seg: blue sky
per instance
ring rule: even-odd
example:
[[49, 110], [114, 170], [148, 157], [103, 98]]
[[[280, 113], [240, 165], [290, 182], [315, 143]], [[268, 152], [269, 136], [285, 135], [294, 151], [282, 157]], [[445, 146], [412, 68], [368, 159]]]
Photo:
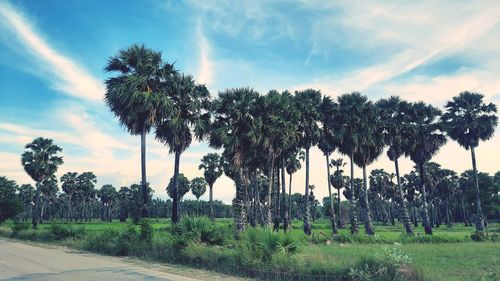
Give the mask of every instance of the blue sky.
[[[0, 160], [0, 174], [24, 183], [31, 182], [21, 167], [19, 158], [25, 144], [37, 136], [49, 137], [64, 148], [65, 165], [58, 172], [59, 176], [68, 171], [94, 171], [99, 178], [98, 186], [109, 183], [119, 186], [136, 182], [140, 179], [139, 156], [139, 139], [126, 133], [102, 102], [104, 92], [103, 81], [108, 75], [102, 70], [108, 57], [133, 43], [142, 43], [151, 48], [162, 51], [164, 59], [208, 86], [213, 94], [228, 87], [251, 86], [263, 94], [271, 89], [294, 90], [312, 87], [334, 97], [345, 92], [360, 91], [373, 99], [395, 94], [412, 101], [422, 100], [440, 106], [464, 89], [484, 93], [486, 100], [500, 104], [500, 4], [496, 1], [421, 1], [415, 3], [404, 1], [239, 1], [123, 1], [75, 0], [71, 1], [0, 1]], [[166, 198], [165, 187], [173, 172], [173, 159], [166, 148], [148, 136], [148, 176], [158, 197]], [[450, 140], [434, 160], [446, 167], [460, 172], [470, 167], [469, 153]], [[493, 139], [482, 144], [478, 150], [479, 169], [491, 173], [500, 169], [500, 139], [497, 133]], [[181, 171], [191, 178], [202, 174], [196, 169], [200, 158], [210, 150], [204, 143], [195, 143], [182, 157]], [[312, 183], [316, 185], [318, 198], [326, 195], [326, 177], [322, 155], [315, 149], [312, 153]], [[216, 183], [214, 195], [229, 203], [235, 191], [230, 179], [224, 178]], [[295, 175], [294, 191], [303, 192], [304, 170]], [[392, 172], [392, 164], [383, 156], [370, 168], [384, 168]], [[411, 171], [412, 163], [407, 159], [401, 162], [403, 172]]]

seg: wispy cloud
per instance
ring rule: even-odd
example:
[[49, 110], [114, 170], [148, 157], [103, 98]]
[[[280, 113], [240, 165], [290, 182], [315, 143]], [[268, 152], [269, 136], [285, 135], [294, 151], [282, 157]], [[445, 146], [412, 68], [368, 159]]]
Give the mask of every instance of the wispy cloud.
[[209, 43], [203, 32], [203, 28], [201, 20], [198, 20], [197, 27], [197, 39], [199, 51], [199, 63], [197, 76], [197, 80], [202, 83], [208, 85], [213, 82], [214, 72], [214, 67], [211, 56], [211, 48]]
[[49, 75], [52, 85], [55, 89], [68, 95], [90, 100], [98, 101], [103, 99], [104, 93], [104, 88], [102, 82], [95, 78], [79, 65], [70, 58], [66, 57], [50, 46], [50, 44], [39, 34], [35, 30], [25, 16], [24, 16], [6, 1], [5, 1], [0, 4], [0, 25], [6, 27], [13, 37], [26, 47], [30, 54], [45, 65], [49, 66], [50, 75]]

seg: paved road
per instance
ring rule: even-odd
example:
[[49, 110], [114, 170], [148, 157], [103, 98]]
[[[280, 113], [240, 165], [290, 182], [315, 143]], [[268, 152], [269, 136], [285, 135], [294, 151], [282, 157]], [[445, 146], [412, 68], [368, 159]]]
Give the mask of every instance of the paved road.
[[135, 266], [121, 261], [117, 258], [103, 257], [96, 255], [90, 255], [73, 252], [61, 249], [48, 249], [4, 240], [0, 240], [0, 280], [35, 280], [46, 281], [72, 280], [76, 281], [83, 280], [107, 280], [105, 281], [121, 280], [125, 281], [132, 280], [161, 280], [184, 281], [196, 281], [194, 279], [176, 275]]

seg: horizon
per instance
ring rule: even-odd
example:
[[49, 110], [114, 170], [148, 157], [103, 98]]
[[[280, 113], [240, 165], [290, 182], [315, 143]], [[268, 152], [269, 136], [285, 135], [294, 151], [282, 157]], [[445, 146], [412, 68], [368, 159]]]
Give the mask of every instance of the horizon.
[[[263, 1], [252, 3], [245, 2], [236, 8], [224, 0], [215, 8], [202, 1], [151, 1], [137, 7], [133, 1], [99, 3], [99, 10], [93, 1], [73, 1], [69, 3], [5, 1], [0, 4], [0, 72], [3, 78], [0, 89], [0, 174], [21, 184], [33, 182], [21, 167], [20, 158], [26, 144], [38, 136], [49, 138], [63, 148], [64, 164], [58, 169], [57, 178], [67, 172], [93, 171], [98, 177], [97, 189], [106, 183], [118, 187], [140, 182], [140, 137], [128, 134], [104, 103], [104, 80], [111, 76], [103, 70], [108, 58], [136, 42], [162, 52], [164, 60], [175, 65], [180, 72], [193, 74], [197, 82], [204, 83], [213, 96], [227, 88], [250, 86], [263, 94], [272, 89], [293, 91], [308, 88], [321, 90], [322, 94], [334, 97], [347, 92], [359, 91], [374, 101], [395, 94], [408, 101], [424, 101], [442, 109], [446, 102], [464, 90], [485, 94], [485, 101], [500, 105], [500, 49], [500, 10], [495, 2], [483, 1], [483, 5], [459, 4], [449, 1], [400, 5], [389, 2], [369, 7], [360, 3], [339, 2], [334, 4], [313, 1], [300, 3]], [[147, 176], [155, 192], [153, 196], [167, 199], [166, 187], [173, 172], [173, 155], [168, 154], [168, 149], [149, 134], [147, 141]], [[449, 138], [447, 143], [432, 160], [459, 173], [471, 169], [470, 153]], [[500, 137], [497, 131], [493, 138], [480, 144], [477, 150], [478, 171], [493, 174], [500, 169]], [[203, 174], [197, 169], [202, 156], [214, 151], [204, 142], [194, 142], [182, 155], [180, 172], [190, 179]], [[311, 152], [311, 184], [316, 185], [315, 194], [318, 199], [327, 196], [325, 158], [316, 146]], [[233, 181], [224, 176], [214, 184], [214, 199], [230, 204], [235, 192]], [[367, 171], [382, 168], [393, 173], [393, 164], [384, 153]], [[293, 192], [304, 193], [305, 168], [294, 174]], [[400, 160], [401, 175], [410, 172], [414, 164], [409, 158]], [[355, 167], [355, 177], [361, 177], [361, 168]], [[330, 158], [347, 158], [335, 152]], [[190, 192], [185, 198], [194, 199]]]

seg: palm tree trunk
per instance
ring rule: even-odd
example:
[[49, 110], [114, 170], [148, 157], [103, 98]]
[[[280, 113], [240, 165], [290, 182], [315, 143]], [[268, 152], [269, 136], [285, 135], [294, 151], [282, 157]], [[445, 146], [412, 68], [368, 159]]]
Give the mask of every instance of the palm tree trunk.
[[344, 227], [343, 226], [341, 214], [341, 210], [340, 201], [341, 203], [340, 196], [340, 189], [342, 188], [338, 188], [337, 191], [337, 213], [338, 223], [337, 227], [340, 228]]
[[461, 202], [462, 212], [464, 224], [466, 227], [469, 226], [470, 226], [467, 216], [464, 202], [464, 196], [462, 193], [461, 198]]
[[282, 195], [281, 206], [281, 210], [283, 221], [283, 228], [285, 232], [288, 230], [288, 219], [289, 221], [286, 201], [286, 185], [285, 180], [286, 182], [285, 173], [285, 159], [282, 155], [281, 160], [281, 181]]
[[366, 169], [366, 165], [363, 165], [362, 169], [363, 171], [363, 192], [362, 209], [365, 228], [365, 233], [368, 235], [374, 235], [375, 233], [372, 223], [371, 218], [371, 213], [368, 200], [367, 181]]
[[41, 192], [40, 187], [40, 182], [36, 182], [35, 200], [32, 215], [32, 228], [35, 229], [37, 228], [38, 220], [39, 222], [39, 213], [40, 195]]
[[213, 201], [213, 184], [210, 184], [209, 187], [209, 213], [210, 219], [213, 223], [214, 220], [214, 216]]
[[142, 190], [143, 200], [143, 204], [141, 212], [142, 212], [142, 217], [147, 217], [149, 216], [148, 207], [148, 200], [149, 198], [147, 189], [146, 170], [146, 128], [144, 127], [141, 132], [141, 179]]
[[265, 223], [267, 227], [271, 227], [272, 223], [272, 195], [274, 183], [274, 163], [275, 159], [272, 155], [271, 158], [269, 162], [268, 171], [268, 178], [269, 182], [268, 183], [266, 209], [266, 221]]
[[236, 185], [236, 197], [234, 201], [234, 209], [236, 224], [236, 235], [238, 236], [244, 231], [246, 222], [246, 211], [244, 199], [245, 195], [244, 179], [243, 172], [241, 166], [238, 169], [238, 182]]
[[289, 174], [289, 186], [288, 209], [288, 216], [290, 228], [291, 228], [292, 216], [292, 181], [292, 175], [294, 174]]
[[311, 224], [310, 226], [311, 215], [310, 208], [309, 191], [309, 147], [306, 147], [306, 157], [305, 162], [306, 160], [306, 164], [305, 193], [305, 207], [304, 222], [303, 226], [304, 232], [307, 235], [311, 235]]
[[470, 151], [471, 149], [471, 154], [473, 170], [474, 181], [476, 190], [476, 210], [477, 214], [476, 227], [476, 232], [481, 232], [484, 236], [485, 229], [485, 225], [484, 218], [482, 210], [480, 196], [480, 192], [478, 180], [477, 169], [475, 153], [475, 148], [471, 146]]
[[422, 193], [423, 201], [422, 199], [423, 205], [423, 223], [425, 231], [425, 233], [431, 235], [432, 233], [432, 228], [430, 224], [430, 220], [428, 210], [427, 200], [427, 196], [425, 188], [425, 182], [424, 167], [424, 163], [418, 163], [420, 178], [420, 182]]
[[405, 204], [403, 192], [400, 181], [400, 175], [399, 171], [398, 158], [393, 158], [395, 159], [394, 161], [396, 174], [398, 193], [400, 202], [401, 212], [400, 214], [407, 234], [412, 235], [414, 234], [413, 228], [408, 214], [406, 204]]
[[179, 168], [180, 164], [180, 153], [175, 151], [174, 175], [174, 180], [172, 193], [173, 199], [172, 197], [173, 202], [172, 207], [172, 222], [176, 225], [179, 221], [179, 206], [178, 185]]
[[353, 150], [351, 150], [350, 159], [350, 179], [351, 183], [350, 190], [351, 193], [350, 198], [351, 196], [350, 203], [350, 216], [351, 230], [351, 234], [358, 234], [359, 230], [358, 222], [357, 220], [356, 203], [354, 188], [354, 171], [353, 154]]
[[274, 224], [273, 229], [275, 230], [279, 230], [279, 224], [281, 220], [281, 198], [280, 187], [281, 183], [280, 176], [280, 170], [279, 165], [277, 165], [276, 170], [276, 184], [275, 201]]
[[330, 168], [329, 157], [328, 153], [326, 153], [325, 158], [326, 158], [327, 174], [327, 180], [329, 196], [330, 210], [330, 218], [332, 231], [332, 235], [334, 235], [334, 236], [338, 234], [336, 218], [335, 217], [335, 210], [333, 202], [332, 191], [330, 179]]

